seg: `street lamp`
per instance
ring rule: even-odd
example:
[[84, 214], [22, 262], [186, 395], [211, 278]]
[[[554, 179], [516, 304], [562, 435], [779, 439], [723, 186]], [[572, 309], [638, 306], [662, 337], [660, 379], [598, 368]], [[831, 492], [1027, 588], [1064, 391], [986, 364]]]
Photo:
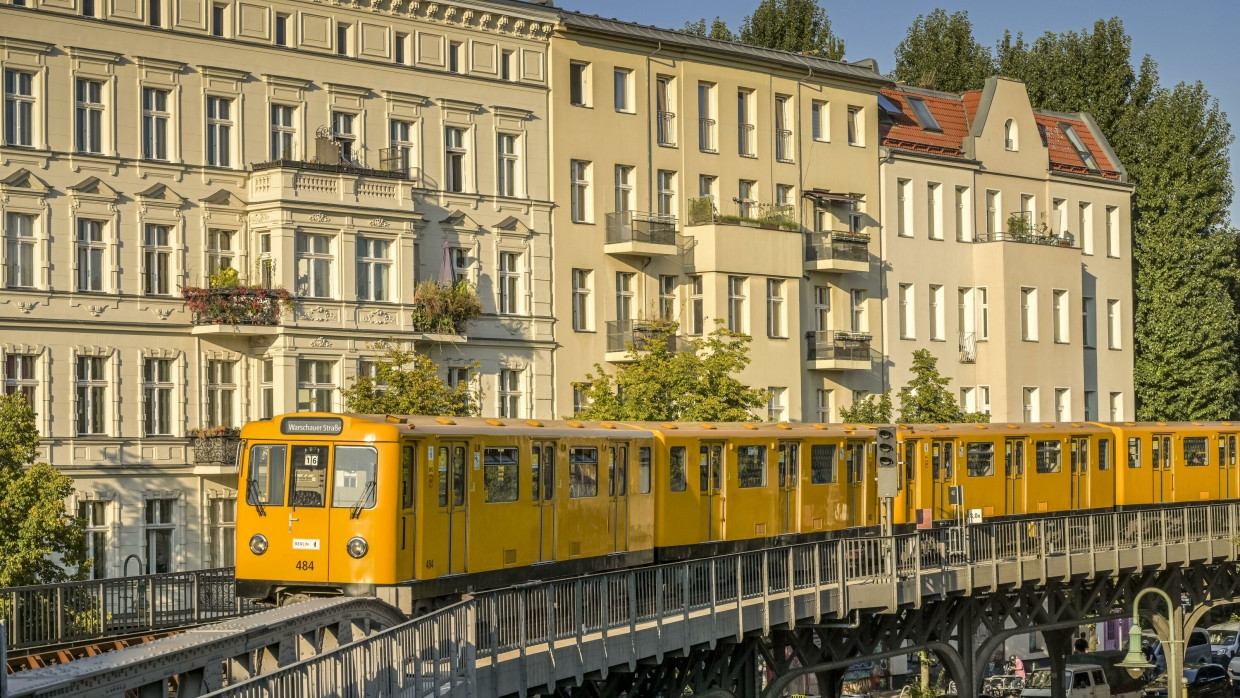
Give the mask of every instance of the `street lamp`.
[[1172, 686], [1182, 687], [1183, 679], [1180, 664], [1182, 653], [1180, 646], [1183, 640], [1178, 639], [1179, 631], [1179, 623], [1175, 617], [1175, 607], [1168, 595], [1158, 588], [1147, 588], [1137, 594], [1133, 603], [1133, 621], [1129, 631], [1129, 650], [1123, 660], [1115, 665], [1126, 670], [1133, 679], [1140, 677], [1143, 672], [1155, 666], [1145, 659], [1142, 649], [1142, 641], [1138, 612], [1140, 599], [1147, 593], [1153, 592], [1166, 601], [1168, 608], [1168, 638], [1164, 645], [1168, 684], [1168, 698], [1179, 698], [1183, 693], [1183, 689], [1173, 692]]

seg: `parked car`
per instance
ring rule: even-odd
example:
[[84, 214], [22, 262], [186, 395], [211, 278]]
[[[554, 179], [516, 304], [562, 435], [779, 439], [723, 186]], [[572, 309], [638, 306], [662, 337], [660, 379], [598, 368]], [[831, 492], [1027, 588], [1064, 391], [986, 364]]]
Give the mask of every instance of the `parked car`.
[[[1212, 658], [1212, 646], [1210, 640], [1210, 635], [1206, 630], [1199, 628], [1194, 628], [1188, 638], [1185, 649], [1184, 666], [1192, 664], [1203, 664], [1210, 663]], [[1166, 669], [1166, 661], [1161, 644], [1153, 631], [1143, 631], [1143, 637], [1149, 640], [1152, 645], [1154, 658], [1153, 662], [1160, 673], [1164, 673]]]
[[1231, 680], [1234, 693], [1240, 694], [1240, 656], [1235, 656], [1230, 662], [1227, 667], [1227, 671]]
[[[1135, 698], [1141, 695], [1137, 692], [1113, 694], [1106, 677], [1106, 670], [1098, 664], [1074, 664], [1065, 665], [1064, 676], [1066, 698]], [[1050, 669], [1039, 669], [1031, 673], [1024, 682], [1024, 686], [1020, 694], [1021, 698], [1051, 698], [1052, 675]]]
[[1240, 622], [1228, 622], [1210, 626], [1209, 632], [1213, 655], [1219, 663], [1229, 662], [1240, 650]]
[[[1231, 690], [1227, 670], [1218, 664], [1195, 664], [1186, 666], [1183, 673], [1188, 698], [1228, 698]], [[1167, 674], [1165, 672], [1153, 680], [1145, 689], [1145, 698], [1167, 698]]]

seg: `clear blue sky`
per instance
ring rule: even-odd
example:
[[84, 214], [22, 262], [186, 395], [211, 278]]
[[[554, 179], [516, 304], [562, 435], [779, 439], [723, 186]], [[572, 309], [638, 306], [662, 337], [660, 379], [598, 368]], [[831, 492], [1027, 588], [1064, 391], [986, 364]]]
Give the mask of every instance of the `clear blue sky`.
[[[1201, 80], [1231, 118], [1233, 134], [1240, 133], [1240, 85], [1235, 66], [1240, 22], [1240, 2], [1225, 0], [1170, 2], [1155, 0], [1045, 0], [1026, 2], [983, 0], [940, 2], [913, 0], [868, 0], [844, 2], [820, 0], [831, 20], [834, 32], [846, 41], [846, 60], [876, 58], [883, 73], [894, 68], [894, 50], [915, 18], [940, 6], [949, 11], [966, 10], [973, 24], [976, 39], [989, 47], [1001, 38], [1004, 30], [1023, 31], [1027, 41], [1047, 31], [1060, 32], [1090, 28], [1097, 19], [1120, 15], [1131, 38], [1135, 64], [1147, 53], [1156, 60], [1163, 85]], [[735, 32], [759, 0], [556, 0], [556, 4], [566, 9], [669, 28], [681, 28], [686, 21], [721, 16]], [[1233, 145], [1232, 182], [1240, 181], [1240, 156]], [[1232, 225], [1240, 224], [1240, 202], [1232, 207]]]

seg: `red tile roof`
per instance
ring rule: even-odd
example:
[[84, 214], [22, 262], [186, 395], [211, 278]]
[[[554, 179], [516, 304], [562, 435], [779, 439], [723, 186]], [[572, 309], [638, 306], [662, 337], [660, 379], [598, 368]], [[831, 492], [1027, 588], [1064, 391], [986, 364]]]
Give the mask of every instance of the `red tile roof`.
[[979, 105], [982, 97], [982, 90], [972, 90], [962, 94], [962, 98], [970, 124], [975, 122]]
[[915, 118], [915, 113], [908, 101], [909, 94], [900, 90], [884, 89], [882, 93], [899, 107], [903, 113], [890, 115], [890, 122], [880, 122], [880, 138], [885, 146], [944, 155], [963, 156], [962, 140], [970, 130], [960, 98], [923, 93], [911, 95], [923, 99], [927, 107], [942, 128], [941, 132], [925, 130]]
[[[1048, 114], [1034, 112], [1041, 136], [1049, 151], [1050, 170], [1083, 175], [1093, 175], [1116, 180], [1120, 179], [1120, 174], [1114, 167], [1097, 141], [1092, 131], [1084, 121]], [[1062, 130], [1060, 124], [1070, 125], [1097, 162], [1100, 172], [1092, 172], [1085, 166], [1076, 150]]]

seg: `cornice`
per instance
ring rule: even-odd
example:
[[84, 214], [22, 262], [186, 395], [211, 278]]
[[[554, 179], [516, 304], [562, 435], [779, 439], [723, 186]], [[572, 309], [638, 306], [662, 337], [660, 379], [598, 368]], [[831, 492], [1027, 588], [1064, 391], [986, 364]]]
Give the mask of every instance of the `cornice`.
[[436, 24], [541, 41], [548, 40], [556, 24], [556, 13], [552, 10], [520, 11], [524, 9], [508, 3], [491, 5], [482, 3], [411, 0], [301, 0], [308, 4], [333, 6], [414, 19]]

